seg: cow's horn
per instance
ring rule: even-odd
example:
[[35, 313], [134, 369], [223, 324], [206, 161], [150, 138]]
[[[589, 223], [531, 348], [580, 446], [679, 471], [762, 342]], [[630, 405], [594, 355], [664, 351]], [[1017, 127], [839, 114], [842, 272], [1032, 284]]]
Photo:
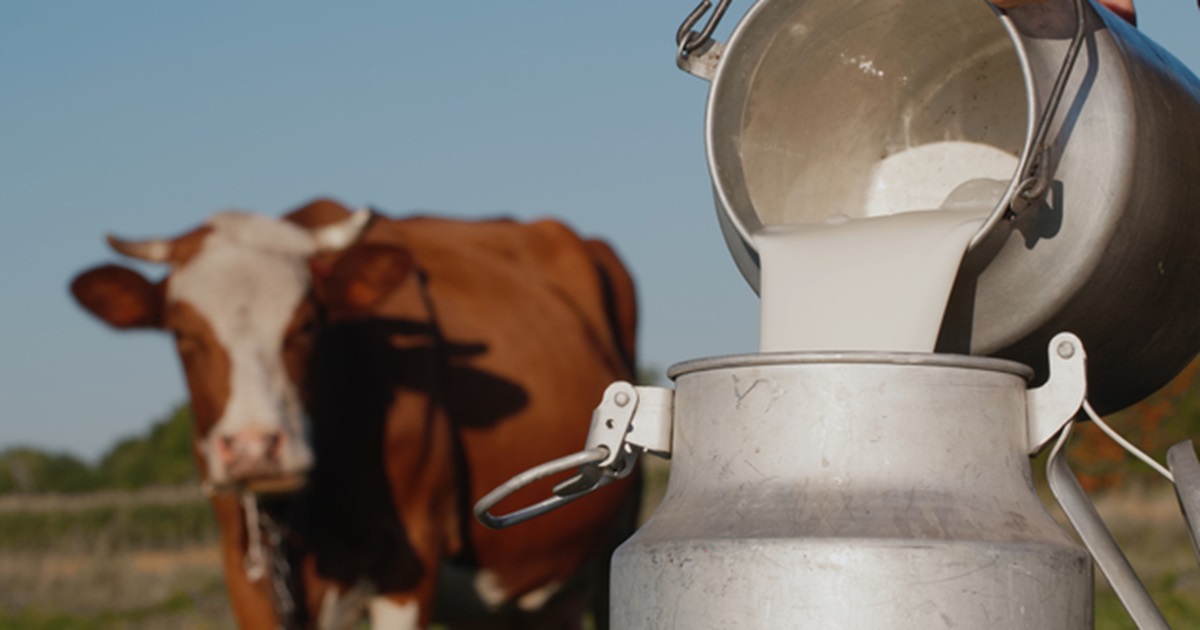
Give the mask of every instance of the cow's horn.
[[165, 240], [126, 241], [110, 234], [106, 236], [106, 240], [112, 249], [126, 256], [154, 263], [165, 263], [169, 261], [173, 247], [172, 241]]
[[367, 226], [371, 220], [372, 214], [369, 208], [363, 208], [354, 212], [348, 217], [340, 222], [317, 228], [312, 231], [318, 250], [325, 251], [334, 251], [342, 249], [353, 243]]

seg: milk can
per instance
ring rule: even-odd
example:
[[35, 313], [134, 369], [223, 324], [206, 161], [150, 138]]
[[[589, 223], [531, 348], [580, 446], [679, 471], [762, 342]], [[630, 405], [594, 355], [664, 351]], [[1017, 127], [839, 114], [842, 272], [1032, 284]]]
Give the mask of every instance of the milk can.
[[[971, 247], [949, 307], [955, 327], [943, 330], [939, 351], [1005, 357], [1030, 365], [1044, 378], [1043, 347], [1057, 331], [1072, 330], [1089, 346], [1093, 404], [1103, 414], [1139, 401], [1173, 377], [1200, 349], [1200, 246], [1200, 81], [1182, 64], [1116, 15], [1085, 2], [1080, 23], [1070, 0], [1049, 0], [1001, 13], [982, 0], [759, 0], [743, 17], [726, 44], [680, 33], [680, 65], [711, 82], [705, 124], [708, 160], [719, 220], [736, 264], [756, 291], [760, 272], [752, 235], [762, 227], [821, 221], [833, 213], [855, 217], [871, 215], [872, 169], [885, 158], [905, 149], [951, 139], [984, 144], [1010, 155], [1015, 168], [997, 181], [993, 214]], [[947, 196], [959, 182], [948, 178], [940, 195]]]
[[1032, 489], [1026, 387], [1031, 370], [1012, 361], [943, 355], [758, 355], [688, 362], [674, 367], [676, 420], [669, 491], [651, 518], [613, 557], [613, 628], [654, 630], [668, 628], [1016, 628], [1070, 630], [1092, 628], [1093, 569], [1086, 550], [1067, 535], [1044, 510]]

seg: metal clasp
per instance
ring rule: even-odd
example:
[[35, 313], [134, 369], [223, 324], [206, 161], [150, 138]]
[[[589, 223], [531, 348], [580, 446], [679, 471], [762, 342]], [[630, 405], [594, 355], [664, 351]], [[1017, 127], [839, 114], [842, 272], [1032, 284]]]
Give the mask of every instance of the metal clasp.
[[719, 0], [717, 6], [709, 20], [699, 32], [691, 30], [712, 6], [710, 0], [701, 0], [700, 4], [688, 15], [676, 32], [676, 40], [680, 53], [684, 55], [690, 54], [709, 42], [714, 31], [730, 5], [731, 0]]
[[1056, 335], [1049, 344], [1049, 379], [1040, 387], [1027, 391], [1027, 423], [1029, 455], [1036, 454], [1063, 430], [1064, 425], [1076, 415], [1086, 401], [1086, 352], [1080, 339], [1072, 333], [1063, 332]]
[[711, 81], [714, 76], [724, 48], [722, 43], [712, 39], [712, 35], [729, 7], [731, 0], [719, 0], [708, 21], [700, 31], [691, 30], [712, 6], [711, 0], [702, 0], [698, 6], [687, 16], [676, 32], [675, 39], [677, 46], [676, 63], [679, 68], [695, 76]]
[[[673, 391], [665, 388], [636, 386], [624, 381], [617, 381], [607, 388], [600, 403], [594, 410], [584, 450], [537, 466], [515, 476], [480, 499], [474, 507], [474, 514], [481, 523], [492, 529], [505, 528], [542, 515], [632, 473], [640, 454], [647, 453], [666, 458], [670, 455], [673, 412]], [[508, 496], [537, 481], [576, 468], [580, 469], [575, 476], [555, 486], [551, 496], [533, 505], [502, 515], [493, 515], [489, 511]]]

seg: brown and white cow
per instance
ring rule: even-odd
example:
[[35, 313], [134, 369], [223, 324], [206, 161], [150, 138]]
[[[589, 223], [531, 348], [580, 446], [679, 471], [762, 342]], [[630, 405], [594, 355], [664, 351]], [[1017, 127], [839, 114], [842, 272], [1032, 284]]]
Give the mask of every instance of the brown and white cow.
[[[425, 217], [391, 219], [319, 199], [279, 219], [239, 212], [218, 213], [202, 226], [175, 239], [131, 242], [110, 238], [111, 246], [125, 255], [170, 266], [166, 278], [154, 283], [131, 269], [110, 264], [83, 272], [70, 286], [76, 298], [89, 312], [118, 329], [155, 328], [173, 333], [189, 389], [195, 418], [195, 454], [221, 530], [228, 589], [241, 627], [265, 628], [277, 625], [269, 580], [248, 577], [245, 556], [261, 532], [250, 526], [238, 493], [291, 491], [275, 515], [286, 520], [302, 593], [299, 623], [310, 626], [339, 626], [359, 611], [347, 602], [366, 594], [373, 626], [401, 628], [424, 627], [432, 620], [437, 598], [440, 618], [468, 617], [474, 608], [490, 614], [483, 627], [578, 627], [586, 603], [583, 585], [591, 581], [605, 591], [608, 553], [631, 530], [638, 482], [632, 478], [517, 529], [489, 531], [470, 518], [469, 507], [486, 492], [526, 468], [582, 447], [592, 410], [611, 381], [632, 376], [636, 311], [632, 280], [612, 250], [601, 241], [583, 240], [559, 222], [459, 221]], [[545, 483], [514, 498], [529, 503], [550, 493]]]

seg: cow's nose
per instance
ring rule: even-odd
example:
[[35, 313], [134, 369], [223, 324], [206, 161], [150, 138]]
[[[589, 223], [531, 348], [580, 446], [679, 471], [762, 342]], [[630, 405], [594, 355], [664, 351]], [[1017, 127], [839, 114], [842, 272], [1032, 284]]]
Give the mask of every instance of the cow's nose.
[[217, 436], [215, 445], [219, 459], [234, 478], [256, 477], [278, 473], [280, 468], [281, 454], [284, 442], [284, 436], [281, 431], [267, 429], [260, 427], [246, 427], [234, 432]]

